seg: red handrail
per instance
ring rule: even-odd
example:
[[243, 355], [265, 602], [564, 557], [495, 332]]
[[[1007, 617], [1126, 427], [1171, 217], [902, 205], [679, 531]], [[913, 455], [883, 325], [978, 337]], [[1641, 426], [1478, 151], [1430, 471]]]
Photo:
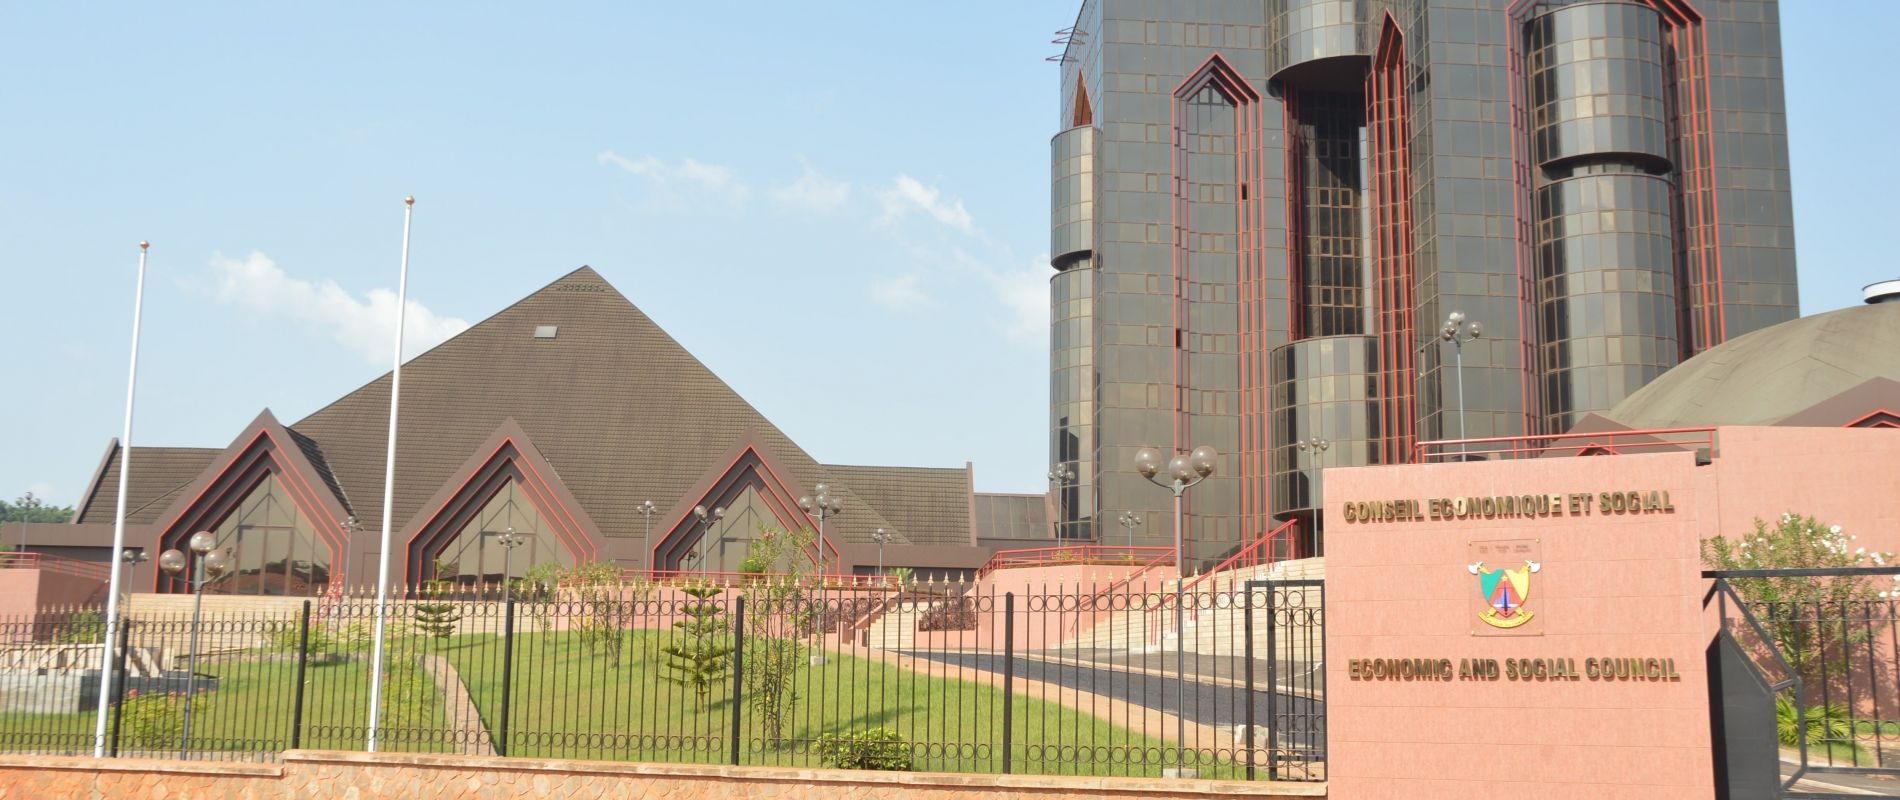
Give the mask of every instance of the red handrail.
[[1084, 565], [1139, 564], [1158, 555], [1173, 553], [1170, 547], [1142, 546], [1074, 545], [997, 551], [990, 560], [977, 570], [975, 577], [979, 579], [999, 569], [1057, 565]]
[[701, 582], [723, 587], [754, 586], [784, 581], [795, 582], [803, 586], [820, 586], [828, 588], [846, 588], [891, 590], [899, 587], [899, 579], [896, 575], [810, 574], [796, 575], [777, 573], [723, 572], [686, 570], [652, 570], [630, 569], [623, 572], [623, 578], [642, 580], [659, 583]]
[[[1217, 574], [1230, 570], [1245, 567], [1249, 568], [1257, 566], [1263, 562], [1261, 555], [1274, 541], [1295, 528], [1299, 520], [1289, 520], [1241, 549], [1233, 555], [1210, 570], [1194, 577], [1182, 586], [1184, 592], [1191, 589], [1201, 582]], [[1267, 563], [1271, 563], [1271, 559], [1266, 559]]]
[[8, 552], [0, 554], [0, 569], [37, 569], [104, 581], [110, 579], [110, 571], [106, 564], [97, 562], [85, 561], [62, 556], [37, 552]]
[[1554, 454], [1581, 455], [1618, 454], [1633, 450], [1676, 450], [1706, 447], [1711, 457], [1715, 456], [1718, 445], [1716, 428], [1711, 427], [1680, 428], [1530, 435], [1423, 441], [1416, 443], [1415, 454], [1418, 461], [1431, 461], [1481, 456], [1487, 458], [1523, 458]]

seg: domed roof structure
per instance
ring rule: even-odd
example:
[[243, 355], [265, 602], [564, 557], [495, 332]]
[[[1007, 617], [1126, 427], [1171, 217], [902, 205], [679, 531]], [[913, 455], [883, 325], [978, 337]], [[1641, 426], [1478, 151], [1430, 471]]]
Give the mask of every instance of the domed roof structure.
[[1789, 421], [1791, 417], [1854, 390], [1864, 405], [1870, 397], [1875, 405], [1865, 411], [1900, 409], [1900, 302], [1854, 307], [1792, 320], [1736, 338], [1708, 350], [1670, 370], [1619, 403], [1603, 416], [1634, 429], [1660, 429], [1725, 425], [1772, 425]]

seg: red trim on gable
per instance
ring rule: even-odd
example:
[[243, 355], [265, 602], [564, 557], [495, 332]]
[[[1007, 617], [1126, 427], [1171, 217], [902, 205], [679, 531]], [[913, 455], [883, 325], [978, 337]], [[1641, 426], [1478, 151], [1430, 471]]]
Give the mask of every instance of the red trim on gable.
[[1867, 414], [1842, 426], [1848, 428], [1900, 428], [1900, 412], [1883, 408]]

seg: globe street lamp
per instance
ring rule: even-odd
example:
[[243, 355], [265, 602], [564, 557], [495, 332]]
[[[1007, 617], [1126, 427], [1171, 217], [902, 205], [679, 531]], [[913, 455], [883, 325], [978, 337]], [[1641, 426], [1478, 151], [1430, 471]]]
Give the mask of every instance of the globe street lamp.
[[1218, 454], [1214, 448], [1205, 445], [1196, 447], [1188, 454], [1177, 453], [1166, 461], [1166, 481], [1159, 477], [1163, 465], [1161, 453], [1153, 448], [1143, 448], [1135, 455], [1135, 468], [1144, 478], [1171, 491], [1173, 498], [1175, 554], [1177, 574], [1174, 596], [1177, 662], [1176, 685], [1177, 747], [1176, 778], [1188, 777], [1185, 762], [1185, 669], [1183, 596], [1187, 573], [1184, 546], [1183, 515], [1183, 497], [1186, 491], [1214, 473]]
[[[1323, 515], [1323, 505], [1318, 497], [1314, 496], [1313, 481], [1308, 480], [1308, 504], [1316, 509], [1314, 513], [1314, 528], [1310, 543], [1308, 556], [1318, 556], [1321, 539], [1320, 526]], [[1323, 455], [1330, 447], [1330, 442], [1322, 438], [1301, 439], [1297, 444], [1298, 450], [1312, 458], [1315, 466], [1323, 465]]]
[[[201, 626], [203, 590], [206, 584], [223, 576], [230, 568], [230, 557], [225, 550], [215, 549], [216, 539], [211, 532], [202, 531], [192, 534], [187, 545], [194, 555], [196, 564], [189, 575], [195, 597], [189, 642], [186, 697], [183, 709], [179, 759], [186, 759], [190, 732], [192, 707], [196, 692], [195, 673]], [[168, 549], [159, 556], [159, 567], [174, 579], [185, 569], [187, 561], [185, 555], [176, 549]]]
[[652, 517], [661, 510], [651, 500], [647, 500], [635, 508], [637, 513], [641, 514], [645, 519], [644, 543], [645, 551], [649, 560], [647, 567], [650, 574], [654, 566], [651, 562], [652, 555], [651, 540], [651, 527]]
[[1464, 343], [1480, 338], [1483, 334], [1483, 325], [1478, 321], [1468, 321], [1463, 311], [1454, 311], [1449, 314], [1446, 322], [1440, 332], [1441, 340], [1454, 344], [1455, 352], [1455, 365], [1458, 389], [1459, 423], [1459, 438], [1461, 442], [1461, 454], [1468, 447], [1463, 441], [1469, 435], [1465, 426], [1465, 410], [1466, 404], [1464, 384], [1462, 378], [1462, 347]]
[[504, 604], [511, 599], [511, 560], [512, 550], [516, 547], [526, 543], [526, 537], [517, 534], [514, 528], [510, 525], [503, 533], [496, 537], [496, 543], [502, 547], [504, 552], [504, 568], [502, 578], [502, 584], [504, 591]]
[[1132, 550], [1134, 543], [1134, 528], [1138, 527], [1144, 523], [1141, 516], [1132, 512], [1124, 511], [1117, 517], [1117, 522], [1127, 530], [1128, 547], [1130, 548], [1130, 558], [1134, 558]]
[[1065, 489], [1068, 484], [1076, 479], [1077, 473], [1067, 464], [1058, 462], [1051, 467], [1047, 475], [1048, 479], [1056, 486], [1056, 497], [1058, 508], [1056, 530], [1058, 539], [1068, 538], [1064, 531], [1067, 520], [1064, 504], [1065, 500]]
[[841, 515], [843, 510], [841, 499], [831, 494], [827, 484], [819, 483], [814, 488], [814, 494], [800, 497], [798, 502], [801, 509], [808, 515], [816, 515], [818, 526], [818, 544], [822, 576], [827, 573], [824, 528], [826, 518]]
[[878, 544], [878, 564], [877, 575], [884, 575], [884, 545], [892, 539], [895, 535], [883, 528], [878, 528], [872, 533], [871, 538]]
[[712, 534], [712, 525], [722, 519], [725, 513], [725, 507], [715, 507], [709, 510], [703, 505], [697, 505], [693, 510], [694, 515], [699, 519], [701, 527], [701, 535], [694, 549], [698, 553], [694, 560], [699, 562], [699, 569], [703, 576], [705, 572], [705, 560], [708, 555], [704, 550], [708, 539]]

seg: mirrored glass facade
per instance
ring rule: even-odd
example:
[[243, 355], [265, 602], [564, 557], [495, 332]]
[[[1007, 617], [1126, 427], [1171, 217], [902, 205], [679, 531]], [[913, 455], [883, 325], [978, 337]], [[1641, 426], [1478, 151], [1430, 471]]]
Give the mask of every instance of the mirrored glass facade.
[[319, 538], [308, 520], [298, 509], [290, 492], [282, 485], [274, 473], [268, 473], [212, 531], [216, 538], [216, 547], [228, 551], [234, 568], [231, 573], [205, 586], [206, 593], [278, 596], [312, 596], [320, 594], [329, 585], [332, 554], [330, 546]]
[[[1334, 439], [1328, 465], [1409, 461], [1420, 441], [1561, 431], [1589, 412], [1604, 410], [1674, 364], [1723, 340], [1796, 316], [1776, 3], [1762, 0], [1711, 0], [1690, 4], [1627, 0], [1209, 0], [1183, 4], [1085, 0], [1062, 58], [1053, 156], [1052, 299], [1058, 341], [1052, 354], [1052, 460], [1086, 464], [1062, 513], [1073, 531], [1083, 514], [1105, 519], [1125, 510], [1166, 514], [1169, 495], [1132, 471], [1135, 450], [1213, 445], [1223, 453], [1216, 478], [1190, 491], [1186, 534], [1195, 560], [1214, 560], [1304, 512], [1313, 500], [1288, 449], [1304, 435]], [[1437, 331], [1451, 311], [1483, 324], [1485, 336], [1463, 345], [1462, 369]], [[1304, 349], [1314, 339], [1355, 354], [1347, 365]], [[1166, 525], [1136, 531], [1150, 545], [1172, 541]]]

